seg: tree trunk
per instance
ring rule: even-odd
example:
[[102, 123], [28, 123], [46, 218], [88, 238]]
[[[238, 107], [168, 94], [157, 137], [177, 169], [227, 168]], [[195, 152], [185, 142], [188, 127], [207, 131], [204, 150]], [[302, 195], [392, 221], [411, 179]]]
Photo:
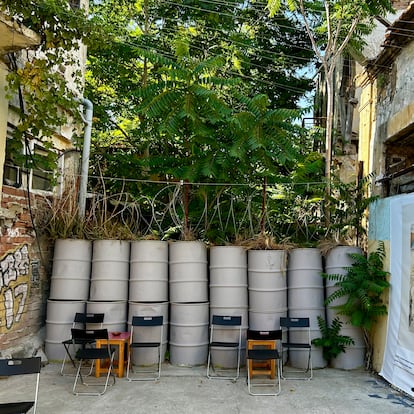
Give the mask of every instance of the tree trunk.
[[334, 101], [333, 84], [333, 71], [326, 71], [326, 84], [327, 100], [326, 125], [325, 148], [325, 177], [326, 181], [325, 200], [325, 222], [328, 227], [330, 223], [329, 198], [331, 194], [331, 174], [332, 152], [332, 142], [333, 120]]

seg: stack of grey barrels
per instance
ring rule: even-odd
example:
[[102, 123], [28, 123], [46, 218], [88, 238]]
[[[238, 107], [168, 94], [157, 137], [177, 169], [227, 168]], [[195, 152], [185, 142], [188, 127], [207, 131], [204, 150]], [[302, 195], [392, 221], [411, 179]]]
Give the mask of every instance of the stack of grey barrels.
[[49, 297], [47, 301], [46, 318], [45, 352], [49, 359], [60, 361], [64, 358], [66, 352], [61, 342], [71, 337], [71, 330], [75, 314], [85, 312], [86, 304], [89, 294], [92, 251], [92, 242], [87, 240], [67, 239], [60, 239], [55, 242], [53, 260], [52, 272]]
[[[159, 240], [141, 240], [131, 242], [130, 267], [129, 290], [128, 323], [130, 330], [133, 316], [163, 316], [162, 359], [164, 361], [167, 349], [168, 337], [169, 310], [168, 269], [169, 254], [168, 242]], [[149, 365], [157, 363], [158, 359], [157, 349], [153, 348], [144, 348], [138, 353], [132, 353], [132, 363], [135, 365]], [[135, 327], [135, 333], [141, 340], [149, 342], [157, 342], [159, 339], [158, 327]]]
[[[249, 325], [248, 316], [248, 290], [247, 267], [247, 251], [241, 246], [213, 246], [210, 250], [210, 282], [209, 286], [210, 294], [210, 323], [213, 315], [232, 316], [242, 316], [242, 338], [241, 361], [245, 360], [246, 337], [247, 329]], [[211, 350], [211, 360], [213, 365], [223, 368], [235, 368], [237, 365], [237, 351], [231, 348], [218, 348], [213, 347]], [[238, 327], [231, 329], [216, 329], [215, 341], [230, 342], [238, 342]]]
[[170, 332], [169, 347], [171, 364], [182, 366], [195, 366], [205, 364], [207, 360], [208, 346], [209, 307], [208, 296], [207, 248], [203, 242], [195, 241], [176, 241], [170, 243], [169, 267], [170, 311]]
[[[309, 317], [310, 323], [310, 330], [311, 340], [321, 336], [318, 323], [318, 315], [325, 320], [324, 287], [323, 279], [321, 275], [323, 271], [323, 265], [322, 254], [319, 248], [297, 248], [289, 251], [288, 274], [288, 317]], [[307, 356], [307, 350], [290, 350], [289, 357], [291, 365], [296, 368], [305, 369], [308, 363]], [[312, 346], [312, 364], [314, 368], [322, 368], [326, 366], [326, 362], [323, 356], [321, 347]], [[306, 334], [301, 329], [291, 329], [289, 341], [294, 342], [307, 342]]]
[[103, 327], [111, 331], [117, 331], [122, 332], [126, 330], [127, 308], [129, 277], [130, 245], [130, 241], [114, 240], [94, 240], [93, 247], [90, 290], [89, 297], [86, 307], [87, 312], [94, 313], [105, 313]]

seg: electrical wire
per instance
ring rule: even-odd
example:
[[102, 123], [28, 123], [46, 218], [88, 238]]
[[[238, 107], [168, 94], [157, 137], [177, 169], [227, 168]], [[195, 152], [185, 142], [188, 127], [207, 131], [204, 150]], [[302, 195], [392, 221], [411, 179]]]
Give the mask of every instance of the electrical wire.
[[[184, 4], [171, 1], [165, 1], [165, 3], [168, 3], [174, 6], [177, 6], [185, 8], [188, 7], [200, 11], [209, 11], [200, 7], [192, 6]], [[205, 2], [220, 5], [228, 5], [233, 7], [234, 5], [233, 3], [229, 3], [224, 1], [211, 0]], [[290, 55], [280, 52], [278, 55], [284, 58], [298, 59], [298, 56]], [[214, 11], [215, 13], [225, 15], [229, 17], [235, 17], [231, 14], [227, 14], [219, 11]], [[139, 45], [124, 41], [123, 44], [132, 46], [139, 47]], [[265, 69], [267, 67], [255, 64], [257, 68], [261, 69]], [[306, 90], [292, 90], [292, 91], [302, 93]], [[275, 85], [278, 86], [283, 86], [287, 90], [291, 90], [285, 85]], [[292, 27], [280, 25], [280, 27], [286, 27], [292, 30]], [[230, 72], [230, 74], [234, 74], [241, 75], [237, 72]], [[304, 50], [313, 51], [311, 48], [307, 49], [308, 48], [303, 48]], [[260, 9], [253, 7], [253, 9], [261, 11]], [[260, 82], [256, 77], [252, 77], [257, 81]], [[279, 53], [274, 52], [276, 57]], [[252, 7], [252, 3], [249, 3], [249, 6]], [[256, 50], [261, 52], [260, 48]], [[251, 50], [255, 50], [255, 48], [251, 48]], [[233, 42], [234, 44], [238, 44], [234, 41]], [[300, 30], [295, 28], [294, 28], [294, 30]], [[259, 3], [263, 5], [265, 3]], [[160, 53], [162, 51], [158, 49]], [[384, 68], [388, 68], [386, 65]], [[245, 63], [247, 61], [242, 61]], [[276, 18], [272, 18], [273, 20]], [[157, 49], [153, 50], [157, 51]]]
[[[244, 75], [239, 72], [229, 70], [227, 73], [231, 75], [258, 82], [272, 86], [276, 86], [296, 93], [305, 93], [307, 90], [269, 81], [265, 81], [255, 76]], [[207, 11], [209, 10], [197, 7], [171, 1], [165, 1], [173, 6], [188, 7], [200, 11]], [[231, 3], [224, 1], [211, 0], [204, 2], [216, 5], [229, 6], [233, 7], [236, 3]], [[259, 70], [268, 68], [266, 66], [244, 60], [241, 60], [241, 63], [246, 63]], [[282, 56], [285, 58], [298, 59], [298, 56], [289, 55], [279, 52], [275, 52], [269, 51], [270, 54], [274, 53], [275, 56]], [[146, 47], [138, 44], [139, 43], [128, 42], [124, 40], [122, 44], [132, 47], [140, 47], [144, 49]], [[173, 56], [167, 54], [160, 49], [152, 48], [156, 52], [161, 54], [166, 57], [173, 58]], [[228, 14], [217, 11], [213, 12], [231, 17], [235, 17], [231, 14]], [[249, 6], [256, 10], [262, 11], [254, 6], [249, 2]], [[245, 46], [240, 42], [232, 41], [233, 44]], [[250, 48], [252, 50], [260, 51], [260, 49]], [[264, 58], [270, 60], [272, 58], [264, 57]], [[385, 65], [381, 66], [385, 68], [389, 68]], [[304, 48], [304, 50], [313, 50]], [[286, 27], [285, 25], [280, 27]], [[293, 29], [290, 26], [289, 29]]]
[[[200, 182], [168, 180], [160, 180], [142, 179], [121, 177], [89, 175], [87, 176], [91, 179], [107, 181], [115, 181], [132, 183], [153, 184], [182, 187], [186, 185], [196, 186], [217, 187], [260, 187], [264, 184], [261, 181], [256, 183], [244, 183], [236, 182], [238, 183], [220, 182]], [[265, 184], [269, 187], [316, 186], [324, 185], [324, 182], [311, 181], [313, 182], [291, 182], [285, 183], [281, 182], [275, 183], [271, 183]], [[80, 177], [78, 174], [72, 174], [67, 176], [76, 179]]]
[[[279, 56], [285, 58], [298, 59], [298, 56], [289, 55], [282, 52], [268, 52], [270, 53], [274, 53], [275, 56]], [[306, 91], [302, 89], [300, 90], [289, 89], [292, 88], [285, 85], [270, 83], [268, 81], [268, 84], [282, 87], [287, 90], [291, 90], [295, 92], [303, 93]], [[254, 64], [248, 61], [242, 60], [241, 63], [249, 63], [255, 67], [259, 69], [266, 69], [267, 67], [262, 65]], [[133, 47], [142, 47], [144, 46], [132, 42], [128, 42], [124, 40], [122, 43], [126, 45], [129, 45]], [[162, 54], [166, 57], [173, 57], [172, 55], [168, 55], [160, 49], [155, 48], [151, 49], [158, 53]], [[230, 71], [229, 73], [233, 75], [239, 76], [243, 78], [243, 75], [238, 72]], [[255, 77], [248, 77], [247, 75], [246, 79], [254, 79], [255, 81], [262, 82]], [[245, 46], [241, 42], [237, 42], [233, 40], [230, 43], [237, 44]], [[201, 11], [205, 10], [198, 7], [190, 6]], [[174, 2], [168, 2], [174, 5], [178, 5], [178, 3]], [[253, 48], [249, 49], [258, 51], [261, 49]], [[382, 64], [382, 67], [388, 69], [388, 66]], [[170, 33], [174, 34], [173, 29], [169, 29]], [[312, 51], [311, 49], [302, 48], [305, 50]], [[271, 59], [266, 57], [264, 58], [269, 60]], [[378, 67], [381, 65], [377, 65]], [[165, 19], [168, 20], [169, 18]]]

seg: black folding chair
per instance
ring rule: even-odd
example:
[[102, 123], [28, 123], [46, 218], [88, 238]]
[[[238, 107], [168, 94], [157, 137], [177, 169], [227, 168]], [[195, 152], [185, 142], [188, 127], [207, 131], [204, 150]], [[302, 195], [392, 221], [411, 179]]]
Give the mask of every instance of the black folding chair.
[[[213, 315], [210, 327], [210, 335], [208, 352], [207, 371], [206, 375], [210, 379], [228, 379], [234, 381], [238, 379], [240, 372], [241, 336], [242, 316], [231, 316]], [[212, 363], [212, 349], [230, 350], [233, 349], [237, 354], [236, 369], [233, 376], [229, 376], [229, 370], [219, 369]], [[227, 370], [226, 375], [220, 375], [220, 372], [223, 372]], [[215, 373], [215, 375], [210, 374], [212, 369]]]
[[[304, 352], [306, 355], [306, 367], [303, 369], [293, 369], [285, 372], [282, 365], [281, 377], [286, 380], [290, 379], [301, 380], [310, 380], [313, 376], [311, 350], [312, 352], [312, 347], [310, 331], [310, 321], [308, 317], [280, 317], [280, 328], [287, 328], [288, 342], [282, 342], [282, 361], [284, 361], [284, 353], [289, 351], [289, 357], [291, 356], [291, 352]], [[301, 375], [294, 376], [299, 373]]]
[[[89, 324], [98, 324], [99, 329], [102, 329], [103, 325], [104, 317], [104, 313], [76, 313], [72, 324], [72, 328], [87, 329]], [[66, 362], [69, 360], [74, 368], [76, 369], [76, 365], [72, 355], [76, 351], [75, 347], [83, 346], [86, 344], [74, 344], [73, 337], [62, 341], [62, 343], [65, 349], [65, 355], [62, 363], [60, 372], [62, 376], [72, 375], [64, 372]], [[86, 376], [91, 374], [93, 370], [93, 365], [91, 365], [89, 372]]]
[[[163, 321], [163, 316], [132, 316], [131, 330], [127, 368], [127, 379], [130, 381], [147, 381], [159, 379], [161, 374], [162, 356]], [[139, 352], [139, 349], [148, 349], [151, 348], [156, 348], [158, 353], [157, 370], [133, 368], [132, 360], [134, 352]], [[131, 376], [135, 371], [136, 376]], [[151, 374], [147, 377], [146, 374]]]
[[[91, 330], [71, 328], [73, 344], [83, 344], [77, 351], [75, 356], [78, 363], [77, 370], [73, 387], [73, 394], [78, 395], [103, 395], [108, 387], [110, 375], [113, 377], [113, 384], [115, 384], [115, 377], [113, 373], [113, 363], [115, 352], [115, 350], [110, 347], [108, 333], [107, 329], [100, 329]], [[107, 372], [106, 378], [104, 383], [97, 381], [90, 382], [86, 383], [81, 371], [83, 364], [88, 361], [93, 363], [97, 360], [109, 360], [109, 366]], [[78, 383], [79, 380], [86, 387], [101, 387], [103, 391], [97, 392], [79, 391], [80, 386]], [[96, 347], [96, 341], [105, 339], [105, 346], [100, 347]]]
[[[28, 401], [8, 402], [0, 403], [0, 414], [15, 414], [28, 413], [33, 407], [33, 414], [36, 414], [41, 366], [41, 357], [33, 357], [31, 358], [24, 358], [2, 359], [0, 361], [0, 376], [31, 375], [36, 378], [33, 394], [34, 392], [34, 398]], [[9, 387], [10, 393], [13, 393], [13, 389]], [[7, 383], [2, 385], [7, 387]]]
[[[266, 331], [247, 330], [247, 360], [248, 388], [249, 394], [260, 396], [275, 396], [280, 394], [281, 389], [280, 378], [280, 358], [278, 350], [278, 345], [277, 341], [282, 338], [282, 330]], [[266, 390], [262, 392], [255, 391], [260, 388]], [[258, 377], [256, 381], [253, 377]]]

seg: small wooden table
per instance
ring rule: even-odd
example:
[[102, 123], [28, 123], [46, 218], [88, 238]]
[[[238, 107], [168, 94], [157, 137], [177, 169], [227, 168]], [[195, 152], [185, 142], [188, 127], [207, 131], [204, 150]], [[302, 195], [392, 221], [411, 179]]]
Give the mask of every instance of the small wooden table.
[[[124, 373], [124, 363], [126, 354], [128, 351], [130, 332], [120, 332], [119, 335], [114, 335], [114, 332], [109, 332], [109, 339], [100, 339], [96, 341], [96, 347], [99, 348], [104, 345], [108, 344], [118, 346], [119, 350], [118, 355], [118, 360], [114, 361], [114, 365], [113, 369], [115, 373], [119, 377], [123, 377]], [[97, 377], [104, 373], [107, 373], [108, 369], [108, 364], [102, 363], [101, 360], [96, 360], [95, 375]], [[127, 344], [126, 353], [125, 351], [125, 347]]]

